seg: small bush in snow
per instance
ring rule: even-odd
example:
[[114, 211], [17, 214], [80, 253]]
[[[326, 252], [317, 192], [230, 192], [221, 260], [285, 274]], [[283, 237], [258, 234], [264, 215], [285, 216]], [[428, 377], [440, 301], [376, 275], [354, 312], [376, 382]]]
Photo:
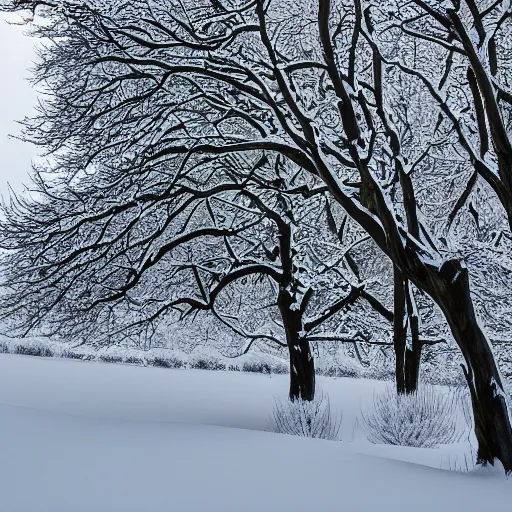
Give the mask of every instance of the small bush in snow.
[[270, 374], [272, 373], [269, 364], [268, 364], [264, 362], [244, 362], [242, 367], [242, 371], [252, 373], [257, 373]]
[[170, 357], [166, 358], [160, 357], [156, 357], [150, 360], [149, 364], [156, 367], [176, 369], [182, 368], [184, 365], [183, 361], [175, 357]]
[[190, 362], [189, 367], [192, 369], [210, 370], [215, 371], [221, 371], [226, 370], [226, 365], [220, 361], [203, 359], [204, 358], [200, 358]]
[[109, 354], [101, 354], [98, 359], [99, 361], [109, 363], [116, 363], [118, 364], [123, 362], [123, 358], [121, 356]]
[[138, 365], [143, 366], [144, 364], [144, 363], [143, 359], [135, 356], [130, 356], [126, 358], [124, 362], [127, 364]]
[[276, 363], [271, 366], [271, 373], [276, 374], [287, 374], [289, 373], [289, 369], [288, 365], [279, 363]]
[[14, 349], [14, 353], [21, 355], [27, 355], [41, 357], [53, 357], [53, 351], [49, 348], [45, 346], [41, 345], [17, 345]]
[[276, 402], [271, 420], [271, 429], [273, 432], [299, 436], [332, 440], [337, 440], [339, 432], [341, 420], [338, 420], [333, 414], [328, 397], [322, 393], [317, 393], [315, 399], [312, 401], [299, 400], [282, 402]]
[[351, 378], [356, 378], [361, 377], [356, 369], [349, 366], [336, 366], [332, 365], [332, 366], [323, 367], [319, 367], [316, 373], [323, 376], [328, 377], [334, 377], [338, 378], [342, 377]]
[[84, 355], [73, 351], [68, 349], [66, 349], [62, 351], [61, 356], [63, 358], [71, 359], [80, 360], [84, 359]]
[[397, 394], [393, 386], [389, 385], [381, 392], [374, 396], [374, 408], [371, 412], [362, 415], [363, 423], [369, 440], [373, 443], [429, 448], [434, 448], [444, 444], [449, 444], [459, 441], [467, 430], [468, 423], [466, 398], [458, 391], [451, 389], [439, 389], [429, 385], [423, 385], [418, 392], [411, 394]]
[[0, 353], [9, 353], [9, 348], [7, 344], [3, 342], [0, 342]]

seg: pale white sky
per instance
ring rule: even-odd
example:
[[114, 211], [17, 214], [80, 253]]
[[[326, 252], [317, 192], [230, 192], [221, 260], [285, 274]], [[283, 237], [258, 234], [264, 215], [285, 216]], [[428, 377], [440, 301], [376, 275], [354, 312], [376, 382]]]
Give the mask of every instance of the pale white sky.
[[15, 134], [19, 132], [21, 126], [15, 122], [30, 114], [37, 100], [37, 96], [27, 80], [30, 68], [35, 58], [33, 47], [33, 40], [23, 34], [26, 29], [22, 27], [9, 25], [4, 19], [0, 17], [0, 162], [0, 194], [6, 198], [8, 194], [7, 182], [17, 192], [23, 190], [23, 184], [27, 182], [28, 173], [31, 167], [31, 161], [37, 154], [36, 149], [29, 144], [13, 139], [8, 138], [8, 134]]

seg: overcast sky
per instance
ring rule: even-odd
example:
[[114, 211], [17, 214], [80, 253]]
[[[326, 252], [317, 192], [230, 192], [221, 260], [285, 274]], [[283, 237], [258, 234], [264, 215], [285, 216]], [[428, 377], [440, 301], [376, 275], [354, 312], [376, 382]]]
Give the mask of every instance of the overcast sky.
[[27, 80], [30, 68], [35, 58], [33, 47], [33, 40], [23, 34], [24, 28], [7, 24], [5, 20], [0, 17], [0, 161], [0, 192], [4, 197], [8, 194], [7, 182], [17, 191], [23, 190], [23, 183], [27, 182], [27, 174], [30, 170], [32, 158], [37, 154], [34, 148], [17, 140], [8, 138], [8, 134], [15, 134], [19, 132], [21, 126], [15, 122], [30, 114], [36, 102], [36, 95]]

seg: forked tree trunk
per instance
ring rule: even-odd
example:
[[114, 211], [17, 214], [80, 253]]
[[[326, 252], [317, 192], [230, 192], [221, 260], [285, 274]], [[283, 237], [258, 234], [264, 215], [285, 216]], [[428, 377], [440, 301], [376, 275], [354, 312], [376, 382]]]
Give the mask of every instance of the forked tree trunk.
[[293, 257], [294, 251], [292, 250], [293, 238], [291, 227], [289, 223], [279, 222], [279, 247], [283, 273], [283, 278], [279, 286], [277, 302], [285, 330], [286, 340], [289, 352], [290, 370], [290, 386], [289, 397], [292, 402], [299, 399], [310, 401], [314, 400], [315, 390], [315, 374], [314, 361], [309, 342], [303, 336], [303, 317], [307, 299], [303, 296], [303, 303], [297, 304], [295, 294], [291, 291], [294, 287], [294, 266]]
[[498, 457], [507, 472], [512, 472], [512, 430], [501, 378], [490, 344], [477, 320], [470, 292], [468, 270], [457, 260], [452, 260], [445, 263], [435, 275], [423, 276], [428, 279], [429, 293], [441, 308], [449, 324], [452, 333], [464, 357], [467, 367], [465, 373], [471, 395], [475, 422], [475, 431], [478, 442], [477, 462], [483, 464], [492, 463]]
[[293, 401], [299, 399], [310, 401], [314, 400], [315, 390], [315, 372], [314, 361], [309, 342], [302, 335], [303, 324], [302, 323], [302, 313], [298, 310], [291, 309], [293, 299], [289, 295], [287, 291], [282, 291], [279, 296], [278, 303], [285, 330], [287, 343], [289, 352], [290, 374], [290, 383], [289, 398]]

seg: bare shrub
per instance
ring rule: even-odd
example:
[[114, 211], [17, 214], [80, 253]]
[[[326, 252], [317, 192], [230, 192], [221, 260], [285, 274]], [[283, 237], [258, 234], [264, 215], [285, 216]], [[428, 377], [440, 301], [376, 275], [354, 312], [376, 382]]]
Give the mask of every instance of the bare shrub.
[[283, 363], [273, 363], [271, 367], [271, 373], [273, 374], [280, 375], [284, 375], [289, 373], [289, 366]]
[[244, 362], [242, 366], [242, 372], [256, 373], [271, 374], [271, 369], [269, 364], [265, 362], [253, 362]]
[[184, 362], [180, 359], [171, 355], [170, 357], [155, 357], [152, 359], [148, 360], [148, 362], [151, 366], [163, 368], [179, 369], [184, 367]]
[[317, 373], [319, 375], [330, 377], [339, 378], [343, 377], [348, 378], [358, 378], [359, 376], [358, 372], [353, 368], [349, 367], [335, 366], [326, 366], [328, 367], [318, 368]]
[[378, 444], [385, 444], [427, 448], [434, 448], [444, 444], [459, 442], [469, 429], [469, 422], [467, 402], [467, 396], [459, 390], [451, 388], [445, 389], [436, 388], [430, 385], [424, 385], [417, 393], [401, 395], [397, 394], [393, 386], [389, 385], [381, 392], [374, 396], [374, 409], [368, 413], [362, 415], [363, 423], [369, 441]]
[[96, 359], [101, 362], [118, 364], [123, 362], [123, 358], [121, 356], [109, 354], [102, 354]]
[[226, 371], [226, 366], [223, 362], [212, 359], [210, 360], [203, 358], [193, 359], [189, 364], [189, 369], [197, 369], [215, 371]]
[[53, 357], [53, 352], [50, 348], [43, 345], [16, 345], [14, 349], [14, 353], [20, 355], [26, 355], [40, 357]]
[[125, 360], [124, 362], [127, 364], [142, 366], [144, 366], [144, 361], [142, 358], [135, 356], [128, 356]]
[[60, 357], [70, 359], [79, 360], [83, 360], [85, 355], [78, 352], [73, 351], [73, 350], [66, 349], [61, 352], [61, 353]]
[[317, 393], [315, 399], [311, 401], [298, 400], [292, 401], [288, 400], [284, 402], [276, 401], [273, 413], [271, 419], [271, 431], [278, 433], [314, 438], [318, 438], [337, 441], [341, 422], [341, 418], [336, 418], [333, 414], [328, 396], [322, 393]]
[[285, 374], [289, 373], [288, 366], [282, 363], [270, 360], [271, 361], [247, 361], [242, 364], [241, 371], [249, 373], [258, 373], [267, 375], [278, 374]]

